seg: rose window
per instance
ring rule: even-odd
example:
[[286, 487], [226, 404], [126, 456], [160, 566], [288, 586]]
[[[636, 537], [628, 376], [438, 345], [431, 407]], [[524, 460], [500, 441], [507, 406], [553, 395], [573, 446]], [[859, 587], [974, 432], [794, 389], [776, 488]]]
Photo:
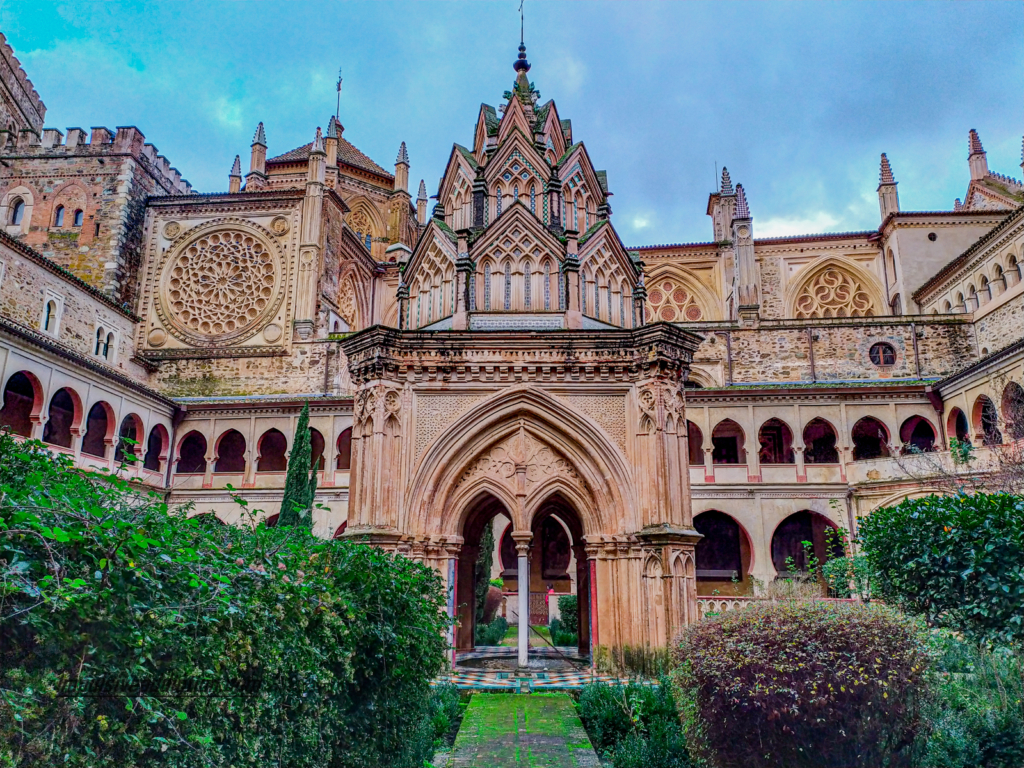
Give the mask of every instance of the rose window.
[[657, 282], [648, 294], [649, 321], [654, 322], [673, 322], [698, 321], [702, 319], [703, 314], [701, 308], [697, 305], [691, 292], [680, 284], [670, 279], [665, 279]]
[[169, 266], [165, 284], [166, 307], [172, 321], [187, 333], [203, 336], [222, 336], [241, 332], [254, 325], [274, 299], [276, 280], [275, 260], [265, 245], [253, 236], [245, 233], [228, 231], [204, 235], [180, 252]]

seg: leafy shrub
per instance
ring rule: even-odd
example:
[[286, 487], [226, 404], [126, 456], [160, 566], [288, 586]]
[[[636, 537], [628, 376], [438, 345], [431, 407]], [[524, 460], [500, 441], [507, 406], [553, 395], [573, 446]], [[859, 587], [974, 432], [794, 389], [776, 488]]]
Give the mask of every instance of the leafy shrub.
[[676, 654], [678, 666], [673, 678], [691, 750], [718, 766], [837, 766], [908, 766], [920, 726], [929, 655], [923, 630], [886, 606], [795, 601], [755, 605], [689, 626], [684, 632]]
[[561, 620], [557, 618], [553, 618], [549, 624], [549, 629], [552, 645], [559, 646], [574, 646], [578, 645], [578, 637], [576, 633], [566, 629]]
[[475, 645], [494, 646], [500, 645], [506, 634], [509, 626], [508, 621], [503, 617], [497, 617], [494, 621], [489, 624], [477, 624], [476, 630]]
[[612, 759], [615, 768], [682, 768], [691, 765], [677, 711], [667, 680], [661, 686], [651, 686], [632, 683], [626, 686], [612, 686], [602, 683], [587, 684], [581, 691], [578, 703], [579, 716], [597, 752]]
[[949, 628], [981, 641], [1009, 644], [1024, 642], [1024, 496], [979, 493], [974, 495], [936, 496], [906, 500], [895, 506], [876, 510], [860, 524], [860, 538], [875, 577], [876, 596], [911, 613], [924, 616], [930, 625]]
[[827, 585], [831, 596], [842, 598], [851, 598], [851, 583], [855, 594], [868, 602], [871, 598], [871, 574], [870, 565], [866, 556], [862, 554], [857, 555], [838, 557], [828, 561], [821, 566], [822, 575]]
[[1020, 655], [1004, 649], [993, 652], [959, 640], [945, 633], [936, 633], [934, 642], [937, 652], [935, 694], [927, 710], [930, 728], [919, 763], [924, 768], [939, 766], [946, 768], [1018, 768], [1024, 764], [1024, 664]]
[[446, 683], [435, 686], [431, 692], [429, 711], [429, 719], [431, 727], [433, 746], [440, 746], [450, 736], [461, 720], [461, 695], [459, 690], [454, 684]]
[[668, 674], [673, 665], [670, 651], [665, 648], [653, 648], [649, 646], [597, 646], [595, 653], [595, 663], [598, 671], [603, 672], [628, 675], [641, 678], [656, 679]]
[[579, 620], [578, 602], [577, 595], [560, 595], [558, 601], [558, 605], [560, 617], [563, 627], [572, 633], [578, 626]]
[[223, 526], [170, 513], [157, 495], [144, 495], [117, 477], [75, 472], [66, 456], [54, 456], [39, 442], [20, 443], [0, 434], [0, 766], [128, 766], [332, 766], [421, 765], [431, 745], [428, 684], [446, 661], [444, 590], [433, 570], [369, 546], [314, 538], [307, 527]]

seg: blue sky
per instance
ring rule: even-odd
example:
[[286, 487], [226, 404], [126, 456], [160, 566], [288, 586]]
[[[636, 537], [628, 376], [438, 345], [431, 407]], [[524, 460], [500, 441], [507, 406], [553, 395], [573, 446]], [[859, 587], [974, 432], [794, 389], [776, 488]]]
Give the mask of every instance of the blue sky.
[[[608, 170], [615, 224], [627, 245], [705, 241], [712, 235], [705, 209], [717, 164], [746, 186], [758, 236], [873, 228], [878, 225], [877, 184], [879, 152], [889, 153], [904, 210], [948, 210], [967, 185], [967, 131], [978, 128], [994, 170], [1019, 178], [1024, 117], [1024, 2], [603, 3], [526, 0], [526, 37], [533, 78], [544, 99], [553, 98], [598, 167]], [[137, 125], [199, 191], [225, 190], [233, 155], [242, 154], [244, 169], [256, 122], [265, 121], [271, 156], [307, 142], [334, 111], [337, 68], [344, 74], [341, 116], [346, 138], [390, 170], [402, 139], [410, 147], [412, 193], [421, 177], [433, 194], [453, 141], [470, 144], [479, 103], [497, 105], [511, 82], [519, 33], [518, 2], [166, 2], [160, 3], [10, 2], [0, 4], [0, 25], [47, 105], [47, 127]]]

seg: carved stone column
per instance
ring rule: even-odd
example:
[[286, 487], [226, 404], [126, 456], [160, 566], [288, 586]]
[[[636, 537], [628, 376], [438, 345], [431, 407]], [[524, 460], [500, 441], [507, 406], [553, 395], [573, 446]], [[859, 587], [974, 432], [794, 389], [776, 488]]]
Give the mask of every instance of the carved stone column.
[[528, 665], [530, 606], [530, 559], [529, 555], [531, 542], [533, 535], [528, 531], [517, 531], [512, 533], [512, 537], [516, 542], [518, 574], [517, 582], [518, 596], [518, 667], [524, 667]]

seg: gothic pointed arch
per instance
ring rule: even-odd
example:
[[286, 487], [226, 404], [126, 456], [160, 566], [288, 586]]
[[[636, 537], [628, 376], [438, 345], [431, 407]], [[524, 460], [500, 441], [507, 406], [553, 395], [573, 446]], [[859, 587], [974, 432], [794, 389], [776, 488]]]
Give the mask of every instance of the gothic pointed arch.
[[345, 202], [350, 210], [346, 216], [345, 223], [349, 230], [355, 233], [360, 242], [378, 261], [382, 261], [384, 247], [380, 240], [387, 235], [387, 225], [377, 206], [365, 196], [360, 195], [351, 198]]
[[691, 271], [675, 265], [664, 265], [653, 270], [646, 280], [647, 294], [646, 316], [649, 322], [663, 321], [668, 322], [684, 322], [717, 321], [722, 319], [721, 302], [705, 284]]
[[832, 257], [805, 267], [790, 284], [786, 299], [787, 317], [798, 318], [869, 317], [885, 313], [886, 304], [882, 287], [877, 278], [848, 259]]

